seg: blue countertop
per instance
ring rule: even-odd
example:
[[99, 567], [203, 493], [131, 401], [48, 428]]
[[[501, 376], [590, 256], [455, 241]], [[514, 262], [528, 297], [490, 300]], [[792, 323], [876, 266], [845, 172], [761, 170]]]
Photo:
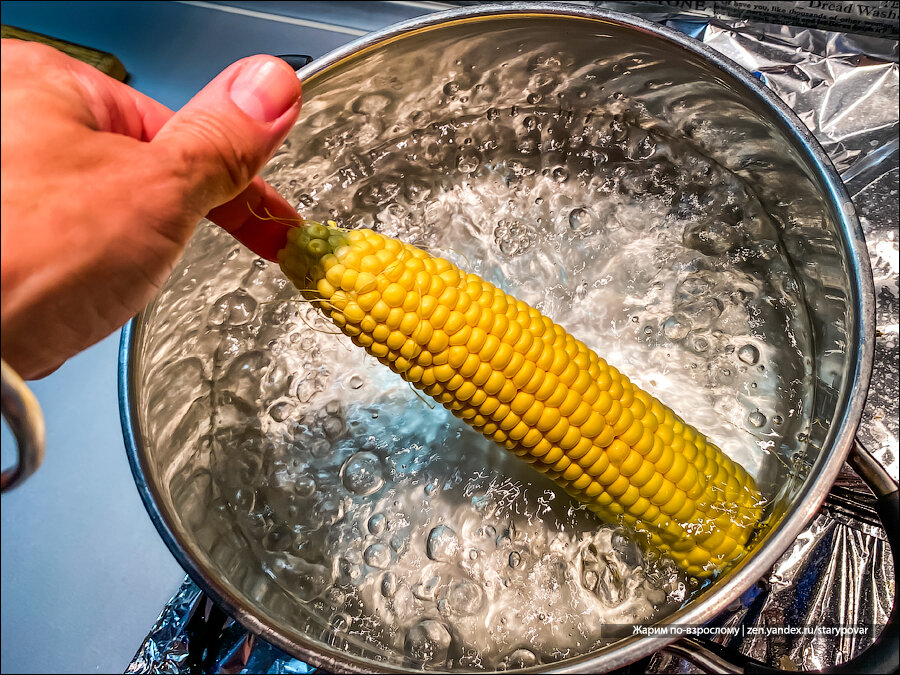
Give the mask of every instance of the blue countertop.
[[[118, 335], [114, 335], [68, 362], [57, 372], [32, 386], [43, 408], [47, 424], [47, 453], [43, 467], [21, 487], [2, 497], [0, 594], [2, 626], [0, 665], [3, 672], [122, 672], [172, 594], [177, 590], [184, 574], [157, 535], [137, 494], [124, 452], [117, 407], [116, 370]], [[2, 2], [2, 22], [116, 54], [130, 73], [129, 84], [175, 110], [227, 65], [244, 56], [259, 53], [303, 53], [318, 57], [368, 31], [439, 8], [439, 3], [391, 2], [216, 3], [198, 2]], [[11, 438], [4, 426], [3, 460], [9, 463]]]

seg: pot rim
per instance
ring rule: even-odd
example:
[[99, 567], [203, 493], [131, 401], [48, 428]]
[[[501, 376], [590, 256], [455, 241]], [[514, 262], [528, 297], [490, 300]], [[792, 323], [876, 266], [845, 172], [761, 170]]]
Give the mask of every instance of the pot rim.
[[[839, 393], [835, 414], [822, 450], [788, 513], [757, 548], [711, 589], [661, 622], [665, 624], [702, 625], [721, 612], [774, 565], [813, 516], [825, 498], [851, 448], [864, 408], [874, 355], [874, 286], [864, 234], [847, 191], [826, 153], [809, 130], [782, 100], [735, 62], [705, 44], [672, 29], [635, 16], [576, 5], [545, 2], [517, 2], [505, 4], [485, 4], [434, 13], [397, 23], [348, 43], [297, 71], [304, 84], [343, 62], [413, 33], [425, 32], [449, 25], [519, 15], [554, 18], [568, 17], [602, 22], [650, 34], [699, 56], [727, 74], [768, 109], [784, 134], [794, 141], [803, 159], [824, 188], [826, 202], [831, 206], [846, 251], [854, 320], [846, 357], [851, 361], [844, 390]], [[211, 573], [208, 567], [195, 560], [179, 540], [171, 516], [162, 510], [156, 489], [147, 480], [144, 449], [139, 430], [135, 376], [138, 342], [146, 316], [143, 311], [122, 329], [118, 367], [119, 410], [128, 459], [141, 498], [154, 524], [170, 551], [195, 582], [212, 599], [249, 630], [288, 653], [318, 667], [338, 672], [417, 672], [325, 648], [298, 631], [280, 626], [268, 617], [259, 615], [231, 586]], [[597, 672], [619, 668], [647, 656], [679, 638], [667, 637], [629, 637], [593, 652], [552, 664], [525, 669], [520, 672]]]

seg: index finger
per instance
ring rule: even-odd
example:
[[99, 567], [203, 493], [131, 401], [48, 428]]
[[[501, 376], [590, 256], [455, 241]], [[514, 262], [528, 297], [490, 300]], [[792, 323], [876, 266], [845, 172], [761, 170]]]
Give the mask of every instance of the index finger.
[[257, 176], [244, 191], [235, 198], [224, 204], [211, 210], [207, 216], [210, 220], [220, 226], [259, 256], [273, 262], [277, 262], [277, 254], [286, 244], [288, 231], [293, 227], [302, 224], [303, 220], [294, 209], [273, 187]]

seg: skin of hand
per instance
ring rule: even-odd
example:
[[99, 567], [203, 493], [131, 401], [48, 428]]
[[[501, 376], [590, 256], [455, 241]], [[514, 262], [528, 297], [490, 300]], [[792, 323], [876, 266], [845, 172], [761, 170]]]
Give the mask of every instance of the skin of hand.
[[171, 271], [199, 221], [207, 216], [265, 259], [273, 260], [285, 241], [288, 224], [254, 216], [268, 214], [288, 222], [298, 219], [293, 208], [256, 174], [281, 143], [300, 114], [301, 84], [289, 65], [271, 56], [251, 56], [228, 67], [177, 113], [87, 65], [46, 46], [15, 40], [2, 40], [2, 206], [0, 260], [0, 316], [3, 358], [24, 378], [42, 377], [56, 369], [68, 358], [112, 333], [145, 306]]

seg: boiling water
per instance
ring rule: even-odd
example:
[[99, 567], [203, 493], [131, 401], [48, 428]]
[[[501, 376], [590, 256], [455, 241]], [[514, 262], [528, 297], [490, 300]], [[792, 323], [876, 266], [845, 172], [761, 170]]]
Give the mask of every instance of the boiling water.
[[[194, 367], [205, 384], [196, 401], [211, 459], [205, 498], [235, 523], [257, 565], [298, 604], [322, 619], [319, 639], [339, 648], [364, 648], [372, 656], [426, 668], [511, 669], [581, 654], [668, 614], [701, 589], [667, 561], [645, 551], [614, 524], [603, 524], [544, 477], [435, 406], [341, 335], [288, 285], [277, 269], [235, 247], [216, 288], [200, 328], [200, 357], [175, 364], [182, 374]], [[432, 122], [423, 112], [409, 122], [411, 129], [361, 154], [342, 148], [349, 138], [330, 127], [309, 138], [302, 163], [286, 151], [265, 176], [310, 219], [334, 218], [343, 227], [369, 227], [426, 248], [473, 272], [538, 308], [698, 428], [756, 477], [768, 499], [784, 476], [808, 422], [809, 334], [801, 298], [774, 226], [747, 184], [683, 142], [666, 137], [613, 96], [604, 115], [577, 116], [542, 104], [537, 94], [526, 108], [490, 109], [480, 116]], [[353, 109], [378, 111], [387, 104], [376, 95], [362, 96]]]

